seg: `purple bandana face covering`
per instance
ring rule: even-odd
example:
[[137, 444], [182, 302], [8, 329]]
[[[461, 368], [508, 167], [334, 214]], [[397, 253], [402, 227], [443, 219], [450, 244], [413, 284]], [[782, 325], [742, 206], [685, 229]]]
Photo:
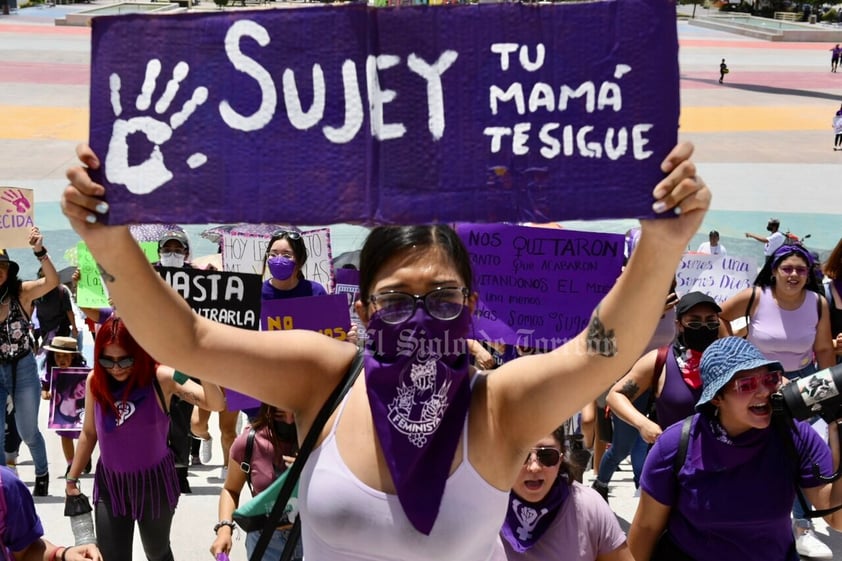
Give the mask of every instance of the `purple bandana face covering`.
[[291, 259], [281, 256], [275, 256], [269, 258], [267, 261], [268, 268], [273, 278], [279, 281], [285, 281], [291, 277], [295, 268], [295, 262]]
[[509, 506], [501, 532], [502, 536], [516, 552], [522, 553], [533, 547], [552, 523], [570, 492], [568, 481], [563, 477], [558, 477], [549, 492], [541, 501], [534, 503], [527, 502], [512, 491], [509, 498]]
[[433, 527], [470, 402], [469, 364], [466, 339], [470, 325], [470, 311], [465, 307], [457, 318], [447, 321], [432, 318], [421, 305], [407, 322], [397, 325], [387, 324], [380, 319], [380, 312], [373, 313], [369, 322], [365, 364], [366, 384], [374, 425], [404, 512], [417, 531], [429, 535]]

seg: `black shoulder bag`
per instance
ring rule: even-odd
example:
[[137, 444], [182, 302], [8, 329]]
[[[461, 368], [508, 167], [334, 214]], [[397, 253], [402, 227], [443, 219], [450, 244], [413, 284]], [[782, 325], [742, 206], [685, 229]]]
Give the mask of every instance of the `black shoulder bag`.
[[[274, 532], [283, 517], [286, 505], [293, 491], [308, 457], [312, 451], [319, 436], [328, 419], [353, 384], [362, 368], [363, 364], [363, 352], [358, 350], [353, 362], [343, 379], [332, 392], [320, 410], [302, 444], [297, 457], [289, 469], [289, 473], [280, 491], [274, 506], [268, 517], [257, 544], [251, 556], [250, 561], [260, 561], [265, 553]], [[301, 526], [301, 519], [299, 515], [290, 531], [280, 561], [290, 561], [300, 536]]]

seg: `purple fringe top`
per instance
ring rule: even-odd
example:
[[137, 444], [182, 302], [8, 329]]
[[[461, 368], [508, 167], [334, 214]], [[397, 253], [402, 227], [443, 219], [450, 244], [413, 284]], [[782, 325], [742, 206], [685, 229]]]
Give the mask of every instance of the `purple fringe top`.
[[[160, 408], [153, 385], [134, 390], [126, 402], [118, 401], [119, 417], [115, 417], [113, 412], [97, 403], [95, 407], [95, 423], [100, 449], [100, 459], [97, 466], [93, 497], [94, 504], [98, 502], [100, 495], [100, 485], [105, 486], [104, 494], [110, 497], [112, 513], [123, 516], [129, 515], [136, 521], [148, 512], [155, 518], [159, 517], [163, 507], [172, 512], [178, 503], [179, 487], [172, 453], [167, 445], [169, 418]], [[167, 504], [162, 504], [165, 497]]]

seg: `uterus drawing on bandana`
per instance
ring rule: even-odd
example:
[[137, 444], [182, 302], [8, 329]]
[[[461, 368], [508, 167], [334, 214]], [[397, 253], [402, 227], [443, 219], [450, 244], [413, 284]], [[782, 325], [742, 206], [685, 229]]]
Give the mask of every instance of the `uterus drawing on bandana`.
[[519, 524], [516, 530], [519, 540], [524, 541], [528, 541], [533, 538], [533, 534], [538, 524], [543, 517], [551, 511], [547, 508], [536, 509], [526, 505], [516, 498], [512, 498], [512, 509]]
[[411, 443], [420, 448], [426, 444], [429, 436], [436, 431], [442, 420], [449, 403], [447, 395], [452, 383], [451, 379], [446, 379], [437, 388], [437, 368], [435, 358], [425, 362], [412, 364], [409, 375], [410, 385], [404, 381], [396, 388], [397, 395], [388, 406], [388, 420], [395, 429], [406, 436]]

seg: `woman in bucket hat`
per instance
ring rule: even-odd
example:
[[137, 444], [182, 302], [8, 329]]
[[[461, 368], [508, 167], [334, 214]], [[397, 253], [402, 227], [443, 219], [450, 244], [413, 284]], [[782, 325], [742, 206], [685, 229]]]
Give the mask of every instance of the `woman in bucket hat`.
[[[737, 293], [723, 304], [721, 317], [729, 321], [745, 315], [748, 321], [747, 338], [768, 358], [782, 363], [785, 379], [793, 381], [835, 364], [835, 355], [833, 350], [829, 307], [814, 273], [814, 260], [809, 251], [798, 243], [779, 247], [757, 276], [754, 286]], [[793, 505], [794, 528], [797, 550], [802, 556], [817, 557], [829, 557], [833, 552], [815, 536], [812, 524], [807, 518], [799, 502]]]
[[[633, 556], [638, 561], [666, 559], [705, 561], [737, 560], [747, 561], [776, 560], [799, 561], [789, 516], [798, 485], [818, 510], [842, 503], [842, 479], [831, 485], [817, 478], [812, 467], [817, 464], [822, 475], [829, 476], [839, 461], [838, 424], [831, 423], [828, 436], [832, 450], [806, 422], [796, 421], [790, 430], [797, 457], [797, 466], [779, 432], [772, 427], [771, 395], [778, 390], [782, 380], [782, 367], [779, 362], [768, 359], [750, 342], [735, 336], [713, 342], [703, 354], [701, 365], [703, 392], [696, 406], [697, 413], [691, 418], [683, 462], [678, 461], [683, 423], [676, 423], [664, 431], [649, 453], [641, 479], [641, 498], [629, 534], [629, 541]], [[831, 527], [842, 530], [842, 512], [838, 511], [824, 518]]]
[[[36, 280], [22, 281], [18, 279], [19, 265], [11, 260], [5, 250], [0, 250], [0, 404], [6, 404], [8, 396], [12, 396], [16, 426], [22, 440], [29, 447], [35, 467], [36, 480], [33, 494], [37, 496], [47, 496], [49, 483], [48, 464], [44, 439], [38, 427], [38, 414], [41, 398], [41, 386], [36, 361], [33, 353], [30, 329], [30, 313], [33, 301], [58, 286], [59, 277], [43, 243], [43, 238], [38, 228], [34, 227], [30, 230], [29, 243], [44, 272], [44, 277]], [[0, 447], [4, 448], [5, 431], [0, 429]], [[0, 416], [2, 423], [5, 430], [5, 416]]]

